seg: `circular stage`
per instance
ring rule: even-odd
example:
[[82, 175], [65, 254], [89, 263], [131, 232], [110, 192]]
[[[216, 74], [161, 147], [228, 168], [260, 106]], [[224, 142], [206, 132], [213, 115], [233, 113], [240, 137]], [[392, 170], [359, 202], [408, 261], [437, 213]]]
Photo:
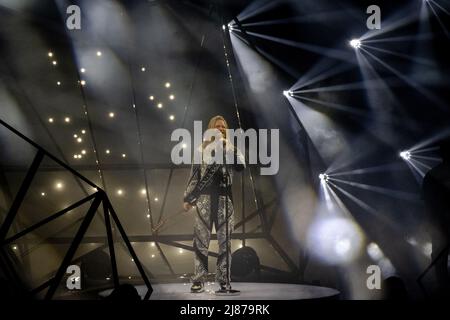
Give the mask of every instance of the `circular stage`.
[[[182, 283], [156, 284], [152, 285], [153, 292], [149, 300], [305, 300], [338, 299], [339, 295], [339, 291], [329, 288], [316, 286], [292, 284], [270, 283], [256, 283], [236, 282], [232, 284], [232, 288], [241, 291], [240, 296], [217, 296], [213, 293], [218, 289], [217, 283], [205, 283], [205, 292], [195, 294], [190, 292], [191, 283]], [[146, 285], [140, 285], [135, 287], [142, 299], [147, 291]], [[111, 293], [112, 289], [99, 292], [100, 296], [105, 297]]]

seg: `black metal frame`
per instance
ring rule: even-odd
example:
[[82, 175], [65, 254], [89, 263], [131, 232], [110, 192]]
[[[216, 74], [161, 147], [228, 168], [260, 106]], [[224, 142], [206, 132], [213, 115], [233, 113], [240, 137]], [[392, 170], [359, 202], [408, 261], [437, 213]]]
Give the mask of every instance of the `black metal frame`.
[[[89, 180], [31, 140], [0, 119], [0, 124], [36, 148], [37, 152], [29, 169], [0, 228], [0, 254], [2, 255], [4, 264], [2, 263], [1, 268], [5, 269], [5, 273], [17, 283], [20, 279], [17, 273], [12, 267], [8, 256], [6, 253], [5, 246], [42, 226], [47, 224], [68, 212], [79, 207], [89, 201], [93, 201], [85, 216], [62, 261], [54, 277], [30, 291], [30, 295], [33, 296], [44, 289], [48, 287], [48, 290], [45, 295], [46, 300], [52, 299], [69, 265], [72, 261], [77, 250], [88, 228], [100, 206], [103, 202], [103, 207], [107, 239], [111, 261], [114, 283], [114, 287], [118, 289], [119, 283], [111, 222], [109, 217], [111, 216], [129, 252], [132, 257], [147, 288], [147, 292], [143, 300], [148, 300], [153, 290], [145, 271], [131, 244], [127, 235], [112, 205], [105, 192]], [[9, 231], [13, 223], [44, 157], [47, 156], [77, 177], [99, 191], [42, 220], [22, 231], [8, 238], [7, 237]]]

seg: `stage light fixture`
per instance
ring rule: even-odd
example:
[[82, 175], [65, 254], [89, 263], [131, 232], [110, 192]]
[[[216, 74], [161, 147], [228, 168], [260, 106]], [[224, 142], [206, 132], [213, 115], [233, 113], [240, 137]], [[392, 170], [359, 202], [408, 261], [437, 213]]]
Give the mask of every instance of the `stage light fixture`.
[[401, 151], [399, 155], [402, 159], [406, 160], [406, 161], [411, 159], [411, 155], [410, 151], [402, 151], [402, 153]]
[[329, 179], [328, 175], [324, 173], [320, 173], [322, 174], [319, 174], [319, 179], [322, 181], [327, 182]]
[[283, 93], [283, 95], [287, 97], [289, 93], [289, 91], [288, 90], [284, 90]]
[[360, 39], [352, 39], [349, 43], [353, 48], [357, 49], [361, 47], [362, 43]]

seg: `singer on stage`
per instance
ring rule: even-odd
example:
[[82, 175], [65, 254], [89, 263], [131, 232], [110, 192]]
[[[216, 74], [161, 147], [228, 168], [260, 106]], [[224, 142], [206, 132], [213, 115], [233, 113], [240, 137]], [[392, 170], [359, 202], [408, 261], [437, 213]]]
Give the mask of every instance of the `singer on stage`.
[[[221, 153], [225, 149], [227, 160], [230, 155], [234, 158], [234, 164], [222, 164], [211, 161], [211, 150], [207, 149], [217, 146], [213, 138], [208, 141], [204, 141], [199, 148], [202, 155], [202, 164], [193, 165], [187, 187], [184, 194], [184, 207], [186, 211], [194, 207], [196, 211], [193, 246], [194, 250], [194, 274], [192, 280], [191, 292], [199, 293], [204, 291], [204, 283], [208, 270], [208, 251], [213, 223], [215, 227], [219, 246], [216, 273], [216, 280], [219, 284], [221, 290], [226, 290], [226, 285], [230, 283], [231, 249], [231, 234], [234, 228], [232, 191], [232, 169], [239, 171], [245, 169], [245, 160], [242, 154], [227, 138], [228, 125], [223, 116], [215, 116], [209, 121], [208, 129], [218, 129], [221, 134], [220, 147]], [[228, 214], [224, 215], [227, 207]]]

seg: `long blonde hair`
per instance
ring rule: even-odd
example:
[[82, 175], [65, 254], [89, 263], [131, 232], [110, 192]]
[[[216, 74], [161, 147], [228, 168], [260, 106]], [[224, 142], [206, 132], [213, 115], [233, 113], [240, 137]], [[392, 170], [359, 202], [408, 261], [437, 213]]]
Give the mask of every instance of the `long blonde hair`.
[[[215, 127], [215, 125], [218, 120], [222, 120], [224, 122], [226, 129], [230, 129], [229, 128], [228, 124], [224, 117], [220, 115], [216, 115], [209, 120], [208, 127], [207, 129], [214, 129]], [[212, 139], [208, 141], [204, 141], [202, 144], [202, 148], [204, 148], [213, 141]], [[227, 139], [227, 132], [225, 132], [225, 139]]]

